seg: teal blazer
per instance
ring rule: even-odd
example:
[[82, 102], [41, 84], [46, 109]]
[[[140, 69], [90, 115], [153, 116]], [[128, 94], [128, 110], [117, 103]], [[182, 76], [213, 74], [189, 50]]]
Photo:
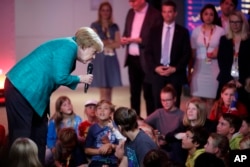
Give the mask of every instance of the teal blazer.
[[49, 104], [51, 94], [60, 86], [63, 85], [68, 87], [71, 89], [75, 89], [77, 85], [80, 81], [79, 77], [71, 74], [75, 67], [77, 55], [77, 44], [74, 37], [69, 37], [67, 38], [60, 38], [56, 39], [46, 42], [38, 47], [18, 62], [6, 75], [6, 76], [14, 86], [32, 106], [38, 115], [42, 116], [45, 112], [46, 108]]

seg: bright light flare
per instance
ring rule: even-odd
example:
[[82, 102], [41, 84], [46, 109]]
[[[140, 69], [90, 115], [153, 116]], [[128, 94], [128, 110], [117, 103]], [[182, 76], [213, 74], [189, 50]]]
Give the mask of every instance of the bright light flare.
[[4, 74], [2, 69], [0, 69], [0, 89], [3, 89], [4, 88], [5, 74]]

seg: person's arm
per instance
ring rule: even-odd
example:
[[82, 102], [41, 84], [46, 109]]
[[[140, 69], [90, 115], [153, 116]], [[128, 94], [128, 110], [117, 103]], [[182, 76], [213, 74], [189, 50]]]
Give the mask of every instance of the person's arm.
[[123, 157], [119, 165], [119, 167], [128, 167], [128, 160], [126, 156], [123, 156]]
[[47, 147], [53, 151], [52, 149], [55, 147], [56, 143], [57, 135], [56, 128], [54, 120], [50, 120], [48, 125], [47, 140]]
[[192, 55], [192, 51], [190, 41], [189, 33], [187, 29], [183, 29], [183, 36], [182, 40], [183, 38], [182, 44], [183, 42], [182, 48], [181, 57], [177, 64], [172, 71], [173, 71], [172, 73], [178, 72], [179, 71], [186, 70], [187, 66]]
[[190, 84], [192, 79], [192, 75], [194, 68], [193, 70], [196, 55], [196, 49], [192, 49], [192, 56], [190, 58], [188, 65], [188, 75], [187, 73], [188, 79], [188, 83]]
[[151, 114], [144, 120], [145, 122], [146, 123], [151, 126], [155, 129], [156, 128], [156, 124], [158, 120], [159, 122], [159, 113], [157, 110], [155, 111]]
[[85, 151], [85, 153], [89, 155], [103, 155], [110, 154], [114, 149], [115, 151], [116, 146], [115, 144], [107, 143], [108, 144], [104, 144], [99, 148], [87, 148], [86, 146]]
[[80, 81], [80, 79], [79, 77], [75, 75], [71, 75], [71, 73], [74, 69], [73, 68], [76, 62], [77, 56], [77, 44], [72, 42], [69, 42], [64, 45], [61, 46], [60, 49], [55, 49], [52, 53], [52, 65], [51, 70], [54, 72], [50, 74], [53, 76], [53, 81], [54, 81], [56, 85], [63, 85], [68, 87], [71, 89], [75, 89]]
[[105, 47], [113, 49], [121, 47], [120, 46], [120, 41], [121, 41], [120, 37], [120, 33], [121, 32], [117, 31], [115, 33], [115, 39], [114, 40], [110, 40], [110, 39], [102, 41], [104, 42], [104, 45]]

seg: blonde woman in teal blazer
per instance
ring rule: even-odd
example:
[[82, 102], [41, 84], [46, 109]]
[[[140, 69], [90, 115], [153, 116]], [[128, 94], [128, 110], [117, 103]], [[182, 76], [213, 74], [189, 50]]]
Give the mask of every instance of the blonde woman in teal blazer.
[[69, 87], [71, 89], [75, 89], [78, 83], [85, 83], [90, 84], [93, 79], [93, 75], [91, 74], [77, 76], [75, 75], [71, 75], [71, 73], [75, 68], [76, 60], [77, 60], [85, 64], [86, 63], [94, 58], [96, 53], [103, 51], [103, 43], [95, 32], [91, 28], [83, 27], [76, 32], [75, 37], [60, 38], [51, 40], [42, 44], [30, 53], [20, 61], [6, 74], [5, 89], [6, 106], [9, 132], [9, 141], [11, 145], [17, 137], [27, 137], [32, 139], [38, 145], [40, 162], [44, 163], [47, 129], [47, 113], [49, 113], [49, 103], [51, 94], [61, 85]]

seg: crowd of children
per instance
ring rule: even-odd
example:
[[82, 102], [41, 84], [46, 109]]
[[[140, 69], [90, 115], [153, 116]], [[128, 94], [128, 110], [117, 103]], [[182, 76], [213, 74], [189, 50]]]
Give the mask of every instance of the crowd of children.
[[[175, 106], [175, 89], [170, 85], [166, 85], [162, 90], [160, 95], [163, 108], [157, 110], [145, 119], [138, 116], [135, 110], [125, 107], [116, 108], [109, 100], [99, 100], [101, 101], [90, 100], [86, 101], [84, 111], [86, 119], [82, 121], [81, 117], [75, 113], [69, 97], [65, 96], [59, 96], [55, 103], [55, 113], [51, 116], [48, 126], [46, 158], [46, 167], [73, 167], [77, 166], [82, 167], [100, 167], [107, 166], [111, 167], [124, 166], [144, 166], [146, 167], [154, 165], [162, 166], [185, 166], [190, 167], [209, 166], [209, 165], [230, 167], [233, 162], [231, 156], [242, 153], [237, 151], [250, 151], [250, 119], [244, 107], [240, 108], [236, 107], [233, 111], [229, 108], [235, 89], [231, 84], [227, 84], [222, 88], [221, 98], [216, 102], [212, 108], [212, 112], [208, 115], [205, 102], [197, 98], [191, 98], [186, 105], [186, 111], [182, 111]], [[14, 166], [18, 163], [26, 165], [30, 164], [34, 164], [39, 167], [41, 165], [37, 157], [38, 151], [36, 144], [31, 140], [27, 138], [18, 138], [13, 144], [9, 152], [8, 165]], [[4, 127], [0, 126], [1, 133], [0, 140], [1, 145], [0, 150], [2, 155], [6, 140]], [[25, 161], [17, 156], [23, 157], [27, 157], [33, 155], [33, 160]]]

